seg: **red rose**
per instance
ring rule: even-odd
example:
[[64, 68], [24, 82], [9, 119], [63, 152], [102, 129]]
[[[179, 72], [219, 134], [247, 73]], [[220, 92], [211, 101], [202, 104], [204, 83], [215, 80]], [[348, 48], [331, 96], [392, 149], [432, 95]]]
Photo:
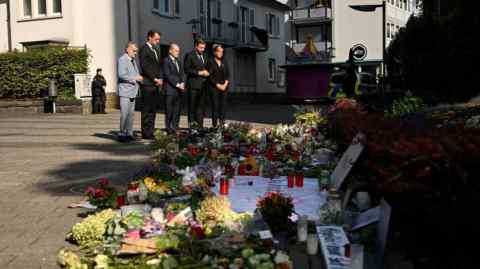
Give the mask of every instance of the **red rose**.
[[106, 178], [101, 178], [101, 180], [100, 178], [98, 182], [100, 184], [98, 185], [105, 186], [110, 184], [110, 181]]
[[94, 195], [95, 198], [103, 198], [105, 195], [105, 191], [102, 189], [96, 189]]

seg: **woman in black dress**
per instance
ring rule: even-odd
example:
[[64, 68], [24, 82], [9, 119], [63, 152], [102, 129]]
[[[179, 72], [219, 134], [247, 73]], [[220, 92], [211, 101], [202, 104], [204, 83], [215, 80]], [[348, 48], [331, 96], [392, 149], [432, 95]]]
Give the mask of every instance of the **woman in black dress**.
[[106, 82], [105, 78], [102, 74], [102, 69], [97, 69], [97, 73], [92, 82], [92, 113], [95, 114], [99, 113], [106, 114], [105, 110], [106, 96], [105, 90]]
[[209, 79], [209, 92], [211, 104], [212, 118], [212, 124], [215, 129], [218, 125], [219, 122], [221, 127], [225, 121], [225, 111], [227, 99], [227, 94], [230, 81], [229, 80], [229, 73], [228, 66], [224, 58], [224, 48], [220, 45], [213, 46], [214, 58], [209, 60], [207, 67], [210, 74]]

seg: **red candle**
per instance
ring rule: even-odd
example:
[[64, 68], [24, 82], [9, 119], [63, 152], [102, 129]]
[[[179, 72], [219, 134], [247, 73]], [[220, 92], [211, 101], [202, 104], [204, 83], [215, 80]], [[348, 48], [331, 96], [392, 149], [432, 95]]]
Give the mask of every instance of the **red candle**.
[[295, 176], [293, 175], [288, 175], [288, 188], [293, 188], [294, 186], [294, 182]]
[[224, 178], [223, 177], [220, 181], [220, 194], [223, 195], [228, 195], [229, 191], [229, 180], [228, 180]]
[[348, 245], [345, 245], [345, 257], [346, 257], [350, 258], [351, 256], [351, 247], [348, 243]]
[[301, 187], [300, 188], [304, 186], [304, 176], [301, 172], [299, 175], [298, 173], [295, 177], [295, 184], [297, 187]]

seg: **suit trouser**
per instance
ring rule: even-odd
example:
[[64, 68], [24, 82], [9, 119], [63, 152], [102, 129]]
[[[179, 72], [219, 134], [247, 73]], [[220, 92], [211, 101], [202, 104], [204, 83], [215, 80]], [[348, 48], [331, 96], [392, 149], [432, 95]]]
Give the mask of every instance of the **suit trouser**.
[[121, 115], [120, 120], [120, 136], [133, 136], [133, 127], [135, 108], [135, 98], [121, 97], [120, 98], [120, 111]]
[[165, 127], [169, 131], [173, 131], [177, 130], [180, 124], [180, 118], [182, 94], [181, 94], [177, 92], [176, 94], [167, 94], [165, 97]]
[[160, 94], [158, 88], [154, 86], [145, 85], [141, 87], [142, 101], [141, 121], [142, 137], [153, 137], [155, 129], [155, 124], [157, 109], [160, 103]]
[[220, 121], [220, 124], [223, 124], [225, 120], [225, 111], [227, 99], [227, 92], [225, 91], [221, 91], [217, 89], [213, 86], [209, 86], [209, 94], [211, 106], [212, 124], [213, 127], [217, 127], [218, 121]]
[[206, 91], [206, 84], [204, 83], [202, 88], [198, 89], [188, 89], [188, 115], [189, 127], [192, 127], [192, 123], [196, 123], [199, 128], [203, 127], [204, 115], [204, 111]]

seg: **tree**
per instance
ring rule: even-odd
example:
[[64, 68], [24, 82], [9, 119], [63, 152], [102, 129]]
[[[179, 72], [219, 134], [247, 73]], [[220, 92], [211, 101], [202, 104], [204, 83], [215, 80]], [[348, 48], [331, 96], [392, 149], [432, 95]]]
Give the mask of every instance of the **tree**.
[[[472, 8], [471, 1], [461, 0], [457, 1], [445, 1], [448, 5], [448, 12], [435, 12], [425, 10], [421, 16], [411, 18], [404, 29], [400, 30], [396, 37], [392, 42], [387, 51], [387, 64], [391, 82], [407, 90], [412, 90], [415, 94], [420, 96], [430, 103], [446, 102], [450, 103], [466, 101], [480, 93], [480, 82], [477, 77], [480, 72], [480, 51], [477, 47], [475, 40], [480, 23], [479, 17]], [[424, 0], [422, 4], [423, 8], [436, 8], [431, 0]]]

